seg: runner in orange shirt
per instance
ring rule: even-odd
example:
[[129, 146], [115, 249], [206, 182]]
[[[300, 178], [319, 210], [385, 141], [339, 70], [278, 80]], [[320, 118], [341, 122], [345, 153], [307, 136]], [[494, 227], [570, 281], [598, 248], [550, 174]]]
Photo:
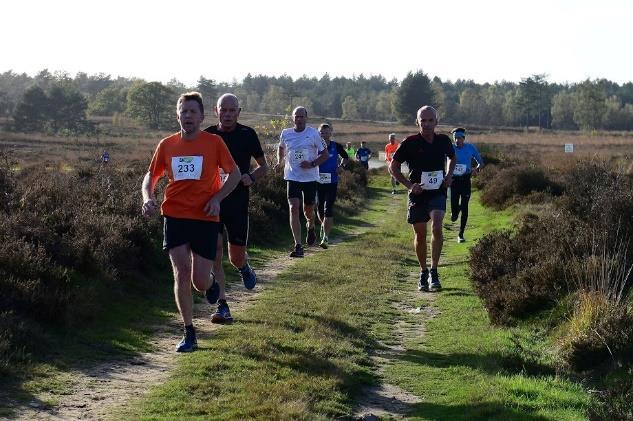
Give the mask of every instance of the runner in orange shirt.
[[[385, 160], [388, 168], [392, 160], [393, 155], [396, 151], [399, 145], [399, 144], [396, 140], [396, 136], [394, 132], [389, 135], [389, 143], [385, 147]], [[396, 187], [399, 183], [393, 175], [391, 175], [392, 194], [396, 194]]]
[[[200, 126], [204, 119], [204, 109], [201, 95], [195, 91], [180, 96], [177, 103], [177, 117], [181, 128], [179, 132], [161, 140], [156, 149], [142, 185], [142, 215], [149, 217], [157, 212], [157, 203], [154, 192], [156, 184], [162, 176], [167, 175], [168, 181], [160, 211], [164, 218], [164, 239], [163, 248], [168, 251], [174, 274], [174, 290], [176, 303], [184, 324], [184, 337], [176, 348], [176, 352], [190, 352], [197, 348], [196, 336], [192, 321], [193, 306], [191, 284], [198, 291], [205, 291], [209, 301], [218, 300], [219, 289], [211, 271], [216, 254], [220, 202], [235, 188], [241, 177], [240, 172], [222, 138], [200, 130]], [[220, 168], [228, 175], [225, 182], [221, 183]]]

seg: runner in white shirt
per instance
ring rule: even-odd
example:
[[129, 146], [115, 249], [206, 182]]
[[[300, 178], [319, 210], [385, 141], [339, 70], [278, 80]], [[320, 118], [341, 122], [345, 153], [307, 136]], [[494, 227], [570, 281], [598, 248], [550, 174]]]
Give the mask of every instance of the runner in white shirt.
[[309, 246], [314, 244], [316, 240], [314, 213], [314, 206], [317, 183], [319, 176], [319, 165], [328, 159], [328, 154], [318, 131], [312, 127], [306, 126], [307, 120], [307, 110], [303, 107], [298, 107], [293, 110], [294, 127], [285, 129], [281, 133], [278, 148], [278, 165], [284, 164], [284, 178], [287, 182], [287, 192], [290, 214], [290, 226], [294, 241], [294, 250], [290, 253], [290, 257], [304, 257], [304, 251], [301, 242], [301, 229], [299, 215], [300, 204], [303, 198], [303, 211], [307, 221], [307, 236], [306, 241]]

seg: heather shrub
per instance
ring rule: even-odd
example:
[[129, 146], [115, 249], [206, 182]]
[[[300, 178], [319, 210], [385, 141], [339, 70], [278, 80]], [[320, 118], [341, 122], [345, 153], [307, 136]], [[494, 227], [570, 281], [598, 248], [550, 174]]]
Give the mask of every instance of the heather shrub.
[[547, 176], [543, 169], [531, 166], [523, 165], [519, 165], [500, 169], [493, 172], [486, 168], [486, 177], [487, 181], [483, 185], [483, 192], [481, 196], [481, 200], [484, 205], [492, 207], [496, 209], [502, 209], [516, 202], [520, 201], [533, 192], [548, 192], [554, 195], [561, 195], [561, 187]]
[[564, 177], [564, 184], [565, 194], [558, 202], [558, 207], [575, 215], [580, 219], [595, 226], [597, 232], [603, 232], [608, 235], [610, 239], [607, 243], [613, 247], [616, 236], [623, 238], [631, 238], [633, 234], [633, 175], [612, 170], [606, 162], [591, 161], [593, 162], [580, 162], [568, 173]]
[[525, 217], [515, 233], [508, 231], [495, 232], [485, 235], [470, 251], [470, 268], [471, 278], [476, 292], [483, 301], [492, 322], [499, 324], [512, 324], [536, 311], [552, 306], [560, 296], [567, 291], [566, 275], [560, 263], [564, 258], [568, 245], [565, 241], [578, 227], [560, 223], [566, 217], [561, 214], [550, 214], [544, 217], [529, 215]]

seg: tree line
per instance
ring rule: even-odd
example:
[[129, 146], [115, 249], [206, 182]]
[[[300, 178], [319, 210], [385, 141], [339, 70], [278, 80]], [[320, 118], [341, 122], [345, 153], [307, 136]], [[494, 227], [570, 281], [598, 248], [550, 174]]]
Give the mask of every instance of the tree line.
[[173, 128], [174, 103], [179, 94], [188, 90], [197, 90], [203, 94], [209, 111], [220, 93], [233, 92], [241, 98], [241, 106], [245, 111], [286, 115], [297, 105], [304, 105], [312, 114], [335, 118], [412, 122], [418, 107], [423, 104], [433, 104], [438, 110], [443, 122], [476, 126], [539, 127], [548, 129], [589, 130], [633, 130], [633, 83], [618, 84], [604, 79], [598, 79], [566, 84], [550, 83], [544, 74], [529, 75], [518, 82], [477, 83], [471, 80], [443, 81], [438, 77], [431, 78], [421, 70], [409, 72], [403, 80], [387, 80], [382, 76], [331, 77], [328, 73], [319, 78], [303, 76], [297, 79], [287, 76], [248, 75], [240, 82], [225, 83], [201, 76], [195, 86], [187, 86], [174, 78], [167, 83], [151, 82], [135, 78], [112, 77], [103, 73], [92, 75], [80, 72], [73, 77], [65, 72], [50, 73], [46, 68], [34, 76], [7, 71], [0, 74], [0, 117], [12, 117], [10, 126], [17, 130], [84, 131], [93, 129], [87, 117], [124, 115], [137, 119], [152, 128]]

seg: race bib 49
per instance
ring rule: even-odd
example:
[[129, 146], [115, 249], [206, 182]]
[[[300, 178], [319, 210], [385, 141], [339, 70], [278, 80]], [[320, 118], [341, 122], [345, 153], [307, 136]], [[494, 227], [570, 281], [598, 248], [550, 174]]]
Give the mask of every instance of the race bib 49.
[[178, 156], [172, 158], [171, 162], [174, 181], [189, 180], [200, 180], [203, 161], [203, 156]]
[[423, 190], [434, 190], [439, 189], [443, 181], [443, 171], [432, 171], [430, 172], [422, 172], [421, 177], [421, 182]]

